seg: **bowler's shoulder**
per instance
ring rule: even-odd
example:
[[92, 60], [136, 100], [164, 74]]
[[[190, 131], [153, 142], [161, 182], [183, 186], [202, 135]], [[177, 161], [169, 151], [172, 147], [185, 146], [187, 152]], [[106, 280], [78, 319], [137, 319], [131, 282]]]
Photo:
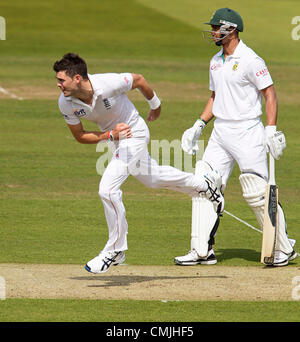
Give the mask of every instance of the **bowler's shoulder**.
[[106, 72], [108, 73], [100, 73], [89, 75], [89, 77], [95, 92], [95, 90], [99, 90], [102, 92], [107, 91], [107, 90], [115, 87], [116, 83], [118, 83], [120, 78], [119, 75], [121, 74], [110, 72]]
[[90, 80], [95, 91], [99, 91], [104, 96], [113, 96], [117, 94], [124, 93], [130, 90], [133, 82], [133, 78], [131, 73], [115, 73], [109, 72], [111, 73], [105, 73], [99, 74], [89, 75]]
[[90, 80], [96, 82], [106, 82], [112, 80], [116, 78], [121, 74], [118, 73], [109, 72], [105, 73], [100, 73], [89, 75]]

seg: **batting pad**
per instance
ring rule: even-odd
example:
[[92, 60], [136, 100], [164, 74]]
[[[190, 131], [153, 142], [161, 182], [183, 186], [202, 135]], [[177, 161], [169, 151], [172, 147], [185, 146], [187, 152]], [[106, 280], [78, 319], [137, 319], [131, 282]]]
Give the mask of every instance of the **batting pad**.
[[[253, 211], [262, 230], [263, 229], [264, 213], [264, 209], [265, 193], [267, 182], [262, 178], [254, 174], [246, 173], [240, 175], [239, 180], [242, 188], [243, 196], [246, 201]], [[293, 250], [286, 231], [286, 222], [284, 214], [282, 207], [278, 204], [278, 228], [277, 249], [287, 254], [291, 253]]]
[[264, 216], [264, 208], [265, 194], [267, 182], [262, 178], [254, 174], [246, 173], [240, 175], [239, 180], [242, 188], [243, 196], [246, 201], [253, 211], [261, 228], [262, 228], [263, 224]]
[[[191, 249], [195, 249], [200, 257], [206, 257], [208, 253], [208, 249], [210, 244], [212, 244], [212, 241], [217, 229], [219, 221], [219, 218], [214, 209], [213, 203], [209, 200], [207, 198], [205, 194], [199, 194], [201, 195], [192, 198], [192, 218], [191, 241]], [[206, 162], [202, 161], [198, 161], [196, 165], [195, 175], [200, 177], [204, 175], [212, 170], [210, 166]]]

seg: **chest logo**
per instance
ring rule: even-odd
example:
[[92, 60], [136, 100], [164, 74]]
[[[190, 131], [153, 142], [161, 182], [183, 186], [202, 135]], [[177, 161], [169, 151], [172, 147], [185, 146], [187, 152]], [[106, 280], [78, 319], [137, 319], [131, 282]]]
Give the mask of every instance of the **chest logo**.
[[236, 62], [235, 63], [233, 66], [232, 70], [235, 71], [237, 70], [238, 66], [238, 64], [240, 63]]
[[84, 109], [78, 109], [80, 110], [75, 110], [74, 112], [74, 116], [75, 114], [77, 117], [81, 117], [87, 115]]

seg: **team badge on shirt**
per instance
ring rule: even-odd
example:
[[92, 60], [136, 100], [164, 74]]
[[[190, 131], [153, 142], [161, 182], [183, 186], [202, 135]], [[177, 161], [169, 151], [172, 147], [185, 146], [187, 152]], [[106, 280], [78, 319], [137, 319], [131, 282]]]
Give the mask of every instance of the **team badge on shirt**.
[[235, 63], [233, 66], [232, 70], [235, 71], [237, 70], [238, 66], [238, 64], [240, 63], [236, 62]]

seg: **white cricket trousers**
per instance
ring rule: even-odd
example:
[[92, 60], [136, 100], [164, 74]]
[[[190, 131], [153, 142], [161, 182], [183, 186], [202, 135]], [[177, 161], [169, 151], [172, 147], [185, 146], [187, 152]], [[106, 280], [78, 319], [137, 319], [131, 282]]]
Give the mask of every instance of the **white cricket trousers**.
[[116, 142], [114, 144], [116, 148], [110, 161], [102, 176], [99, 187], [99, 192], [104, 208], [109, 234], [108, 240], [103, 251], [123, 251], [128, 249], [127, 240], [128, 227], [125, 208], [123, 204], [121, 186], [130, 174], [146, 186], [152, 188], [164, 188], [182, 192], [192, 196], [207, 189], [207, 185], [204, 179], [198, 177], [191, 173], [184, 172], [171, 166], [160, 166], [155, 160], [151, 158], [148, 152], [147, 146], [149, 139], [149, 132], [146, 124], [144, 122], [143, 133], [143, 137], [134, 137]]
[[[203, 156], [203, 160], [209, 163], [213, 168], [218, 170], [222, 176], [223, 190], [225, 190], [226, 185], [233, 168], [235, 160], [240, 168], [241, 173], [250, 173], [258, 175], [268, 181], [268, 167], [267, 154], [265, 144], [264, 126], [259, 118], [258, 119], [241, 121], [229, 121], [218, 119], [215, 120], [214, 128]], [[280, 230], [278, 244], [280, 250], [287, 254], [292, 252], [293, 249], [288, 239], [286, 228], [286, 224], [283, 212], [281, 208], [277, 209], [281, 211], [279, 229]], [[262, 226], [263, 214], [263, 210], [260, 214], [259, 224]]]
[[222, 177], [223, 189], [226, 185], [235, 163], [236, 161], [240, 169], [241, 173], [253, 173], [258, 175], [268, 181], [268, 171], [267, 156], [265, 144], [264, 127], [260, 119], [235, 121], [222, 120], [217, 118], [214, 123], [214, 128], [205, 151], [202, 159], [210, 164], [213, 168], [218, 170]]

